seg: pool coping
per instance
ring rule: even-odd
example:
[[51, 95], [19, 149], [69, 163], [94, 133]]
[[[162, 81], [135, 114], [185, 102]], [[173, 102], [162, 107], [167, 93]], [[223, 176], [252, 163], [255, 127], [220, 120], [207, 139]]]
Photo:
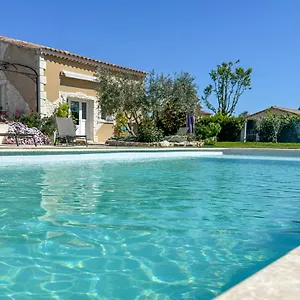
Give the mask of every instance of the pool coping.
[[125, 147], [87, 147], [83, 146], [69, 147], [29, 147], [23, 146], [25, 147], [0, 147], [0, 153], [21, 153], [25, 152], [27, 153], [50, 152], [48, 153], [55, 152], [83, 152], [87, 153], [92, 152], [147, 152], [164, 152], [185, 151], [207, 151], [214, 152], [223, 150], [223, 148], [193, 148], [189, 147], [167, 148], [157, 148]]
[[300, 299], [300, 246], [299, 246], [274, 262], [264, 268], [214, 299], [217, 300], [281, 300], [285, 299], [292, 300], [296, 300]]

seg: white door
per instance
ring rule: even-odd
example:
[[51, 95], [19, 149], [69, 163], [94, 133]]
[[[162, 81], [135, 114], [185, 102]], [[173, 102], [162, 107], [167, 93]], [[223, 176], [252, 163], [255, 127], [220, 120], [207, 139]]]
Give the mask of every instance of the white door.
[[71, 108], [71, 113], [76, 123], [76, 134], [79, 135], [86, 135], [87, 130], [86, 129], [87, 125], [86, 121], [87, 117], [87, 103], [82, 101], [71, 101], [70, 110]]

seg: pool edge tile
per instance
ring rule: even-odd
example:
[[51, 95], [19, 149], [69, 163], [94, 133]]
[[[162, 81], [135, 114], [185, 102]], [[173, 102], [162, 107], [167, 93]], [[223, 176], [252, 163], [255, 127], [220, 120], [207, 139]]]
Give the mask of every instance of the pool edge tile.
[[214, 299], [217, 300], [280, 300], [284, 299], [289, 300], [296, 300], [300, 299], [300, 246], [299, 246], [274, 262], [227, 291]]

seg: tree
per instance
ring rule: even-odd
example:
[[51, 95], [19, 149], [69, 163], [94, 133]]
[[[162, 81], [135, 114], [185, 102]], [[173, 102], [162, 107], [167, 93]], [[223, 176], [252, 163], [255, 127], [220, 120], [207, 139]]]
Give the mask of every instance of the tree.
[[266, 116], [257, 120], [255, 125], [259, 133], [260, 141], [265, 142], [273, 142], [277, 143], [278, 142], [278, 138], [282, 129], [290, 122], [291, 118], [290, 116], [280, 115], [273, 114], [270, 110]]
[[197, 86], [195, 82], [195, 78], [186, 72], [176, 73], [172, 76], [163, 74], [157, 75], [153, 72], [150, 72], [146, 82], [146, 98], [151, 109], [151, 116], [159, 128], [162, 129], [165, 135], [172, 135], [177, 133], [180, 127], [184, 125], [186, 121], [187, 114], [195, 112], [199, 105], [199, 99], [197, 91]]
[[145, 80], [129, 74], [123, 74], [118, 76], [102, 68], [98, 74], [99, 81], [98, 96], [102, 112], [112, 115], [123, 113], [128, 120], [128, 130], [132, 135], [136, 135], [139, 127], [142, 123], [144, 119], [150, 118], [159, 129], [163, 130], [165, 135], [177, 133], [178, 129], [185, 123], [187, 114], [195, 111], [199, 104], [199, 100], [197, 92], [197, 87], [195, 83], [195, 78], [186, 72], [176, 73], [173, 76], [161, 74], [157, 75], [153, 70], [149, 73]]
[[248, 116], [249, 116], [249, 112], [247, 111], [245, 111], [241, 113], [237, 116], [243, 118], [244, 118]]
[[[241, 67], [235, 67], [239, 62], [239, 60], [234, 63], [232, 62], [224, 62], [220, 65], [218, 65], [216, 70], [212, 70], [209, 75], [213, 82], [213, 84], [208, 85], [204, 90], [204, 95], [201, 97], [207, 107], [216, 114], [219, 114], [231, 116], [234, 112], [240, 98], [243, 93], [247, 90], [251, 89], [251, 78], [252, 68], [245, 69]], [[209, 99], [213, 94], [216, 98], [218, 103], [217, 107], [213, 106]]]
[[105, 69], [99, 69], [98, 76], [99, 83], [97, 92], [101, 111], [106, 114], [115, 115], [120, 112], [123, 113], [128, 120], [128, 130], [132, 135], [136, 135], [137, 129], [133, 128], [135, 123], [137, 128], [148, 110], [145, 100], [144, 82], [144, 78], [140, 78], [129, 73], [117, 74], [117, 75]]

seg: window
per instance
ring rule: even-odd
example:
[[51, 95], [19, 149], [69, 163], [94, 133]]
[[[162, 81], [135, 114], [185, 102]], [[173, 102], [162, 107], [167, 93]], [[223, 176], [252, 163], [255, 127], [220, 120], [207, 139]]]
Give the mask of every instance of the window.
[[79, 125], [79, 102], [75, 101], [71, 101], [71, 113], [74, 119], [75, 119], [76, 125]]

